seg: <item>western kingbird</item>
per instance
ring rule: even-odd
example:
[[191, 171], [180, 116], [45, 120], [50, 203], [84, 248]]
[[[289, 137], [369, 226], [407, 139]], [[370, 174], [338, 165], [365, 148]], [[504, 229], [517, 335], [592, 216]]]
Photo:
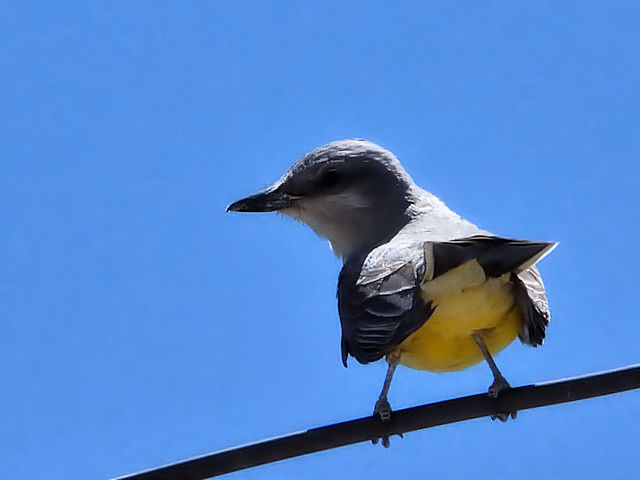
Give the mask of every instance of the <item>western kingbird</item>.
[[[346, 368], [349, 354], [363, 365], [386, 357], [388, 369], [382, 391], [373, 411], [384, 421], [390, 419], [391, 409], [386, 396], [397, 364], [437, 372], [462, 370], [485, 359], [495, 377], [488, 394], [495, 397], [510, 386], [491, 358], [518, 337], [522, 343], [535, 347], [542, 344], [550, 316], [544, 286], [535, 264], [555, 247], [556, 243], [500, 238], [482, 230], [449, 209], [437, 197], [417, 186], [392, 153], [373, 143], [358, 139], [334, 142], [315, 149], [301, 158], [271, 187], [229, 205], [228, 211], [245, 212], [277, 211], [304, 222], [319, 235], [328, 239], [334, 253], [344, 261], [338, 282], [338, 307], [342, 330], [342, 362]], [[496, 416], [505, 422], [510, 414], [501, 414]]]

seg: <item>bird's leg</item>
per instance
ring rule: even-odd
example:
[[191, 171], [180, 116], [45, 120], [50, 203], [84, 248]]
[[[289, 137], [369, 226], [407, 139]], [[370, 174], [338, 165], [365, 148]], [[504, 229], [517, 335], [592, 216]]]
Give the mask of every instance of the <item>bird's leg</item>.
[[389, 354], [386, 359], [388, 363], [388, 367], [382, 391], [375, 405], [374, 411], [374, 415], [379, 415], [382, 421], [389, 421], [391, 414], [391, 408], [387, 398], [388, 393], [393, 376], [399, 360], [399, 355]]
[[[396, 353], [392, 353], [387, 355], [386, 359], [388, 363], [388, 367], [382, 391], [375, 405], [373, 416], [379, 415], [382, 421], [385, 422], [389, 421], [391, 414], [391, 408], [387, 398], [388, 393], [393, 375], [398, 364], [400, 356]], [[382, 439], [382, 445], [387, 449], [390, 445], [389, 436], [384, 436]], [[371, 442], [375, 444], [379, 441], [376, 439]], [[399, 434], [401, 438], [404, 435]]]
[[[472, 337], [481, 351], [493, 374], [494, 380], [488, 391], [488, 395], [493, 398], [497, 398], [501, 392], [506, 391], [512, 387], [501, 373], [491, 355], [484, 341], [480, 332], [473, 332]], [[517, 412], [510, 412], [508, 413], [498, 413], [491, 416], [492, 420], [498, 419], [505, 423], [510, 415], [514, 420], [517, 416]]]
[[472, 337], [481, 351], [492, 372], [495, 380], [489, 389], [489, 395], [494, 398], [497, 398], [500, 393], [505, 390], [511, 388], [509, 384], [500, 371], [497, 366], [484, 342], [484, 341], [480, 332], [473, 332]]

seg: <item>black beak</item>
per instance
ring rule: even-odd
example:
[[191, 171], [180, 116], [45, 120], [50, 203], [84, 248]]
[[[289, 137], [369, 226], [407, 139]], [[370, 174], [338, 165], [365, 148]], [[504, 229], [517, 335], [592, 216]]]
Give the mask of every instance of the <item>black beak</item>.
[[299, 197], [280, 191], [278, 188], [270, 187], [267, 189], [245, 198], [237, 201], [231, 204], [227, 207], [227, 212], [266, 212], [283, 210], [291, 207], [294, 200]]

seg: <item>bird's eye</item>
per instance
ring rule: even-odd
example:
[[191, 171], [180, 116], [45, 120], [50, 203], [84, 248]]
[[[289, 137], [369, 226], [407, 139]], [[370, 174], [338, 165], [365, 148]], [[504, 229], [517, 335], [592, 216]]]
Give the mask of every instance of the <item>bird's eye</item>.
[[334, 188], [340, 184], [342, 180], [341, 174], [335, 169], [328, 169], [320, 178], [319, 183], [321, 187], [327, 189]]

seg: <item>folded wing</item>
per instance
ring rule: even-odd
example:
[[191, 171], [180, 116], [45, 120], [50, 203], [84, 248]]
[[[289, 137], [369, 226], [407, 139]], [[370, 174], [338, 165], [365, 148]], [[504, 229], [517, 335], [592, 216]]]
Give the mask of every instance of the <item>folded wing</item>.
[[347, 365], [347, 356], [351, 355], [361, 363], [374, 362], [390, 352], [406, 338], [425, 323], [433, 311], [430, 304], [423, 301], [419, 292], [420, 281], [419, 266], [411, 262], [383, 277], [369, 283], [358, 283], [361, 268], [358, 263], [351, 264], [347, 263], [340, 274], [338, 290], [338, 303], [342, 329], [342, 364]]
[[[387, 245], [363, 258], [347, 262], [340, 274], [338, 288], [338, 302], [342, 331], [342, 360], [346, 367], [348, 354], [361, 363], [373, 362], [388, 354], [426, 322], [437, 307], [430, 302], [423, 300], [420, 294], [420, 287], [423, 282], [431, 280], [467, 262], [474, 260], [480, 265], [487, 277], [499, 277], [508, 274], [513, 287], [515, 299], [522, 312], [524, 320], [519, 337], [523, 343], [534, 346], [542, 344], [549, 321], [549, 311], [547, 299], [539, 273], [533, 265], [552, 250], [556, 244], [549, 242], [534, 242], [481, 235], [444, 242], [427, 242], [393, 248]], [[424, 255], [415, 255], [415, 245], [423, 249]]]

